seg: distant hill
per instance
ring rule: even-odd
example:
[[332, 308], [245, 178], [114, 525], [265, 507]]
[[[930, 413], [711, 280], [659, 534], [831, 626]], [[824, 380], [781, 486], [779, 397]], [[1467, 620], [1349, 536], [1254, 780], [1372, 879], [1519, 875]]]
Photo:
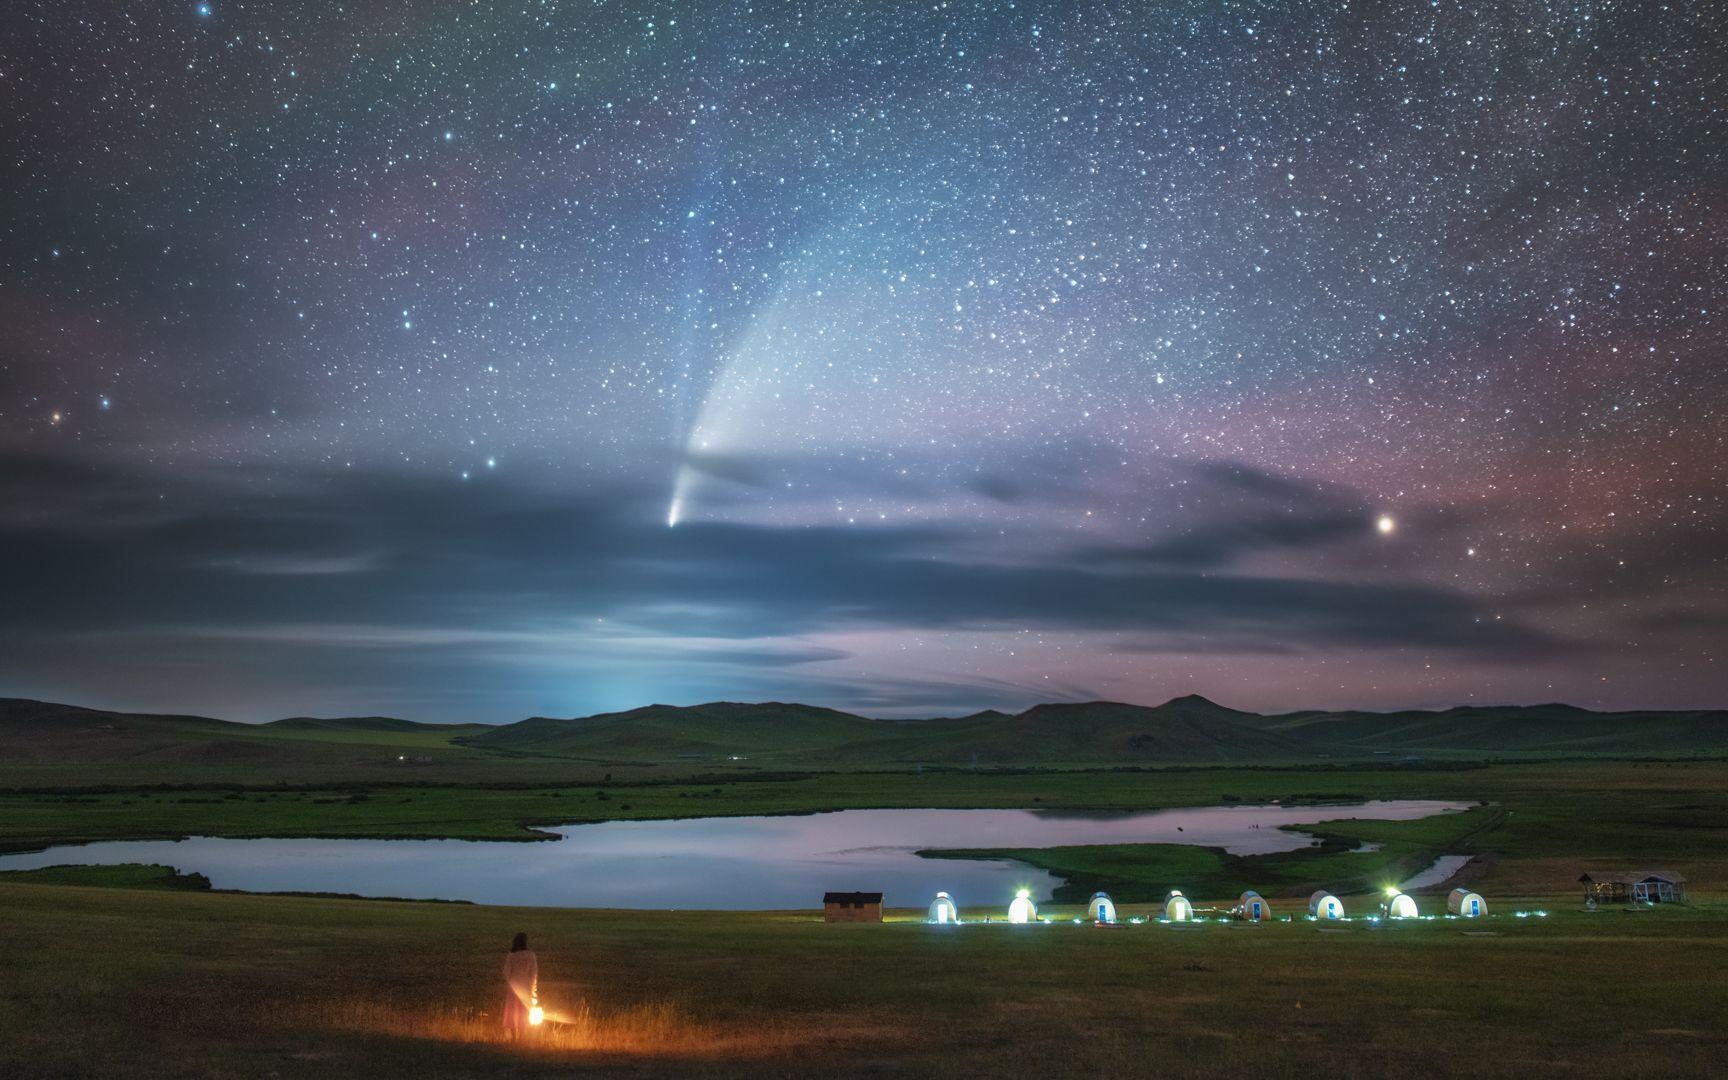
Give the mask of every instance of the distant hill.
[[1267, 730], [1313, 744], [1328, 744], [1341, 753], [1382, 750], [1411, 752], [1448, 751], [1635, 754], [1728, 751], [1728, 711], [1675, 711], [1595, 712], [1560, 703], [1529, 706], [1462, 706], [1440, 711], [1297, 713], [1267, 718]]
[[334, 718], [292, 717], [256, 725], [261, 729], [283, 732], [296, 731], [312, 731], [416, 732], [432, 730], [483, 730], [488, 726], [477, 724], [454, 725], [427, 724], [384, 716]]
[[876, 720], [821, 707], [773, 702], [754, 704], [719, 702], [686, 707], [655, 704], [627, 711], [566, 720], [537, 717], [460, 739], [464, 746], [571, 757], [640, 760], [743, 757], [768, 753], [778, 755], [832, 752], [851, 743], [876, 739], [903, 722]]
[[1267, 715], [1227, 708], [1195, 694], [1150, 707], [1106, 701], [1039, 704], [1016, 714], [988, 710], [965, 716], [917, 720], [876, 719], [827, 708], [782, 702], [655, 706], [569, 719], [537, 717], [504, 726], [421, 724], [391, 717], [290, 718], [265, 724], [241, 724], [199, 716], [118, 713], [19, 699], [0, 699], [0, 762], [16, 765], [234, 766], [245, 771], [291, 765], [302, 769], [408, 760], [436, 751], [439, 763], [544, 759], [547, 763], [662, 764], [690, 763], [809, 768], [863, 768], [893, 766], [1074, 766], [1188, 764], [1281, 764], [1416, 756], [1461, 759], [1497, 756], [1728, 754], [1728, 711], [1598, 713], [1566, 705], [1460, 707], [1438, 711], [1305, 711]]
[[485, 730], [483, 725], [432, 725], [382, 717], [320, 719], [299, 717], [265, 724], [246, 724], [199, 716], [116, 712], [22, 699], [0, 699], [0, 758], [8, 764], [251, 765], [264, 766], [322, 760], [349, 760], [369, 745], [377, 755], [408, 747], [449, 745], [450, 737]]
[[606, 761], [739, 760], [827, 767], [856, 767], [873, 764], [994, 765], [1274, 763], [1400, 755], [1468, 756], [1598, 753], [1628, 755], [1728, 752], [1728, 711], [1598, 713], [1563, 705], [1480, 707], [1386, 713], [1309, 711], [1270, 715], [1231, 709], [1194, 694], [1151, 707], [1111, 702], [1041, 704], [1014, 715], [990, 710], [966, 716], [923, 720], [879, 720], [824, 708], [776, 702], [753, 704], [723, 702], [689, 707], [657, 706], [576, 719], [536, 718], [456, 739], [462, 744], [504, 751]]
[[894, 734], [895, 743], [869, 747], [878, 755], [895, 761], [961, 764], [1194, 763], [1304, 759], [1313, 756], [1311, 749], [1298, 740], [1256, 729], [1240, 719], [1249, 716], [1196, 697], [1179, 699], [1154, 707], [1107, 702], [1042, 704], [1013, 715], [990, 713], [953, 720], [902, 722]]

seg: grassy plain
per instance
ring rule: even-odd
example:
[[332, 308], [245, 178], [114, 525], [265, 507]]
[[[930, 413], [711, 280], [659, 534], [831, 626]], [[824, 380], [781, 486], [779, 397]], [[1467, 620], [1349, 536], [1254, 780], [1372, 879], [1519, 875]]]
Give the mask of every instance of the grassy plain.
[[[89, 735], [116, 745], [100, 767], [81, 768], [71, 754], [1, 761], [0, 851], [88, 840], [223, 836], [546, 838], [542, 825], [618, 819], [805, 812], [860, 807], [1016, 807], [1070, 812], [1427, 797], [1467, 805], [1463, 812], [1409, 822], [1333, 821], [1312, 829], [1322, 844], [1290, 854], [1238, 858], [1203, 848], [1133, 845], [997, 851], [1062, 873], [1067, 899], [1108, 887], [1131, 916], [1174, 884], [1213, 907], [1254, 886], [1291, 914], [1317, 884], [1340, 892], [1353, 912], [1371, 909], [1367, 890], [1445, 853], [1477, 855], [1467, 872], [1497, 914], [1487, 922], [1320, 928], [1302, 921], [1259, 927], [1028, 927], [824, 926], [809, 913], [672, 913], [519, 909], [211, 893], [197, 877], [149, 867], [59, 868], [0, 876], [0, 1076], [262, 1076], [841, 1075], [1518, 1076], [1647, 1072], [1710, 1077], [1728, 1055], [1728, 905], [1728, 762], [1602, 760], [1097, 769], [913, 769], [790, 772], [527, 757], [455, 745], [453, 732], [338, 730], [290, 724], [266, 734], [119, 732], [100, 721]], [[497, 961], [516, 929], [533, 935], [555, 1024], [536, 1046], [506, 1046], [497, 1037]], [[1686, 874], [1695, 903], [1634, 913], [1578, 911], [1574, 881], [1582, 867], [1653, 866]], [[1518, 906], [1548, 907], [1549, 919], [1512, 919]]]
[[[1304, 921], [1243, 929], [1214, 923], [1187, 932], [1159, 926], [825, 926], [810, 914], [569, 911], [0, 883], [0, 1075], [37, 1077], [666, 1075], [753, 1076], [1339, 1076], [1719, 1075], [1728, 1056], [1728, 909], [1708, 904], [1628, 914], [1555, 909], [1548, 919], [1496, 917], [1324, 932]], [[543, 1001], [560, 1023], [536, 1046], [509, 1046], [497, 1039], [498, 963], [511, 933], [527, 930], [540, 957]]]

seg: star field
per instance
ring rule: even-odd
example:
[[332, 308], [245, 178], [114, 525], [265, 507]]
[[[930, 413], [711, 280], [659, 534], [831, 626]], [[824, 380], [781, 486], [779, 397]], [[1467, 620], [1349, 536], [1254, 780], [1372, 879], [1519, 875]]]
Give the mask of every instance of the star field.
[[0, 47], [0, 312], [0, 481], [14, 510], [0, 530], [16, 611], [0, 618], [0, 693], [259, 716], [322, 710], [486, 720], [724, 697], [783, 697], [890, 714], [1086, 696], [1152, 701], [1196, 691], [1248, 708], [1565, 700], [1589, 706], [1720, 705], [1728, 621], [1728, 373], [1723, 313], [1728, 291], [1728, 16], [1706, 3], [1062, 4], [211, 3], [137, 8], [74, 3], [20, 11]]

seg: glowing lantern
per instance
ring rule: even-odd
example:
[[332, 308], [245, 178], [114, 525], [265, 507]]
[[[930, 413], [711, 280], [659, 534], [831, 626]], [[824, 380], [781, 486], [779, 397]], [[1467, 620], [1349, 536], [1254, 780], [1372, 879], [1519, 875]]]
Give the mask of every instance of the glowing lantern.
[[1036, 917], [1036, 907], [1030, 897], [1030, 891], [1026, 889], [1019, 889], [1009, 908], [1008, 917], [1010, 923], [1023, 924], [1033, 921]]
[[538, 1026], [542, 1024], [544, 1020], [544, 1012], [542, 1007], [536, 1004], [530, 1008], [528, 1017], [530, 1026]]

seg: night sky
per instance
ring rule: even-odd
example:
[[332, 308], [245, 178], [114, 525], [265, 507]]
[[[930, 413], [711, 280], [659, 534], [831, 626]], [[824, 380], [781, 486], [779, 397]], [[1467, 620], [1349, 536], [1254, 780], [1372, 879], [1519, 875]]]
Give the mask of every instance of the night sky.
[[8, 9], [0, 65], [0, 694], [258, 720], [305, 712], [492, 721], [714, 699], [799, 700], [882, 715], [925, 715], [1096, 697], [1151, 703], [1195, 691], [1244, 709], [1561, 701], [1596, 707], [1728, 706], [1728, 9], [1713, 3], [756, 3], [72, 3]]

